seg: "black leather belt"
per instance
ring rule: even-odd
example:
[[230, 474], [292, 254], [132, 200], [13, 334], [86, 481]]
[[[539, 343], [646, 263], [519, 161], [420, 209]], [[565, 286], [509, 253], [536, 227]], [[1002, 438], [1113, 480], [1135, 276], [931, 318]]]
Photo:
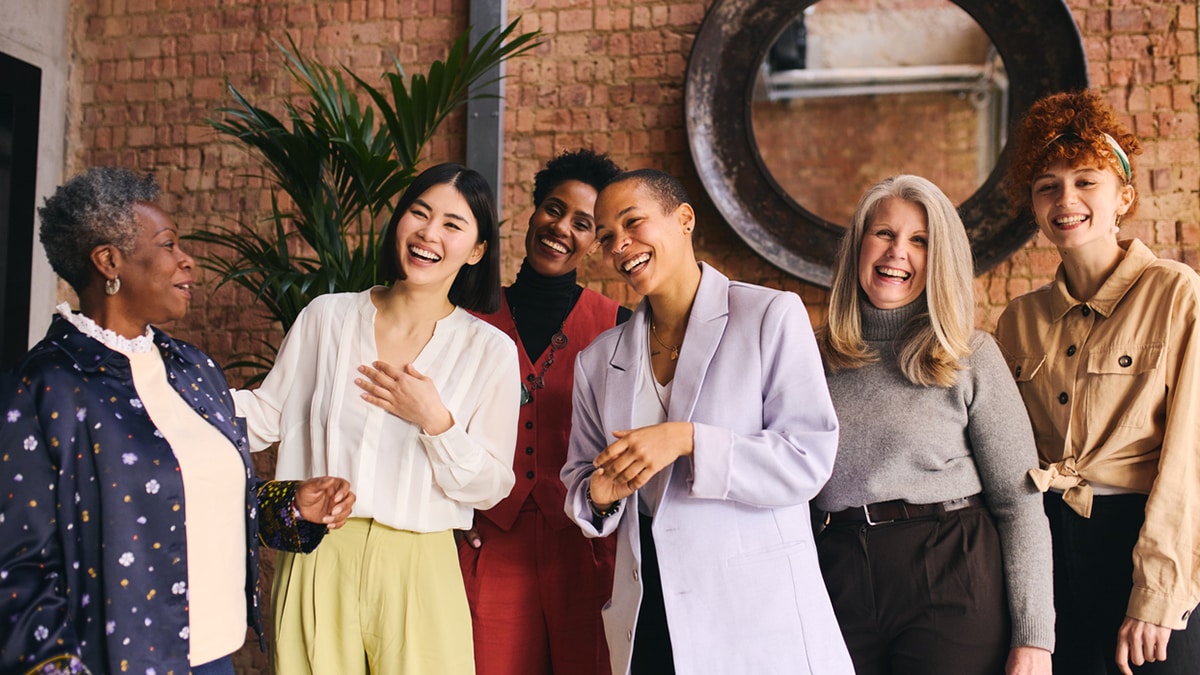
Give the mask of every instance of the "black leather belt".
[[869, 525], [877, 525], [911, 519], [933, 517], [962, 509], [985, 505], [981, 494], [975, 494], [967, 497], [927, 504], [914, 504], [899, 500], [876, 503], [829, 513], [829, 523], [864, 522]]

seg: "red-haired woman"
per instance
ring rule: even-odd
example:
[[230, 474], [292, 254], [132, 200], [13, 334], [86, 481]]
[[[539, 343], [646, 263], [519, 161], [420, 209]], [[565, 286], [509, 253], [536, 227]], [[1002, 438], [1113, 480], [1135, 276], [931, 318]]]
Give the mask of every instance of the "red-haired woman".
[[1196, 339], [1200, 299], [1200, 277], [1184, 264], [1158, 258], [1137, 239], [1118, 239], [1120, 220], [1132, 214], [1137, 203], [1132, 158], [1141, 147], [1102, 99], [1089, 91], [1051, 95], [1032, 106], [1022, 124], [1009, 175], [1011, 195], [1019, 208], [1031, 210], [1044, 237], [1057, 248], [1062, 260], [1053, 282], [1013, 301], [998, 323], [997, 334], [1030, 415], [1042, 466], [1031, 473], [1043, 492], [1053, 537], [1056, 611], [1056, 673], [1200, 673], [1200, 626], [1191, 618], [1200, 596], [1200, 351]]

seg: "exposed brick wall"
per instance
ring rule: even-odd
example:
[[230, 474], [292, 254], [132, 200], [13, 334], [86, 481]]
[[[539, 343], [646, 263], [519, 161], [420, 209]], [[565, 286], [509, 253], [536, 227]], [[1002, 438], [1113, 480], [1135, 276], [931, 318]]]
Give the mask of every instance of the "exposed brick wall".
[[[1138, 237], [1161, 256], [1180, 260], [1194, 267], [1200, 264], [1200, 146], [1197, 101], [1197, 5], [1189, 2], [1145, 2], [1070, 0], [1070, 5], [1083, 35], [1092, 86], [1103, 93], [1142, 143], [1145, 152], [1134, 159], [1140, 204], [1135, 217], [1122, 222], [1122, 236]], [[1044, 237], [1040, 236], [977, 282], [977, 316], [982, 327], [991, 328], [1009, 300], [1052, 279], [1059, 259], [1056, 252]]]
[[[467, 0], [73, 0], [72, 96], [68, 129], [68, 163], [71, 173], [94, 164], [117, 164], [156, 172], [167, 193], [163, 203], [184, 229], [253, 221], [265, 213], [269, 198], [246, 153], [220, 141], [202, 121], [227, 100], [225, 78], [256, 102], [268, 102], [274, 111], [293, 92], [272, 42], [290, 32], [303, 50], [327, 63], [344, 62], [371, 81], [393, 52], [411, 72], [443, 55], [452, 37], [467, 27]], [[693, 38], [709, 4], [708, 0], [509, 0], [510, 17], [523, 16], [522, 30], [542, 29], [546, 41], [532, 53], [510, 62], [506, 116], [504, 204], [506, 279], [511, 280], [519, 263], [534, 171], [556, 152], [586, 144], [610, 152], [624, 167], [658, 167], [679, 175], [693, 196], [701, 220], [696, 234], [698, 255], [734, 277], [800, 292], [815, 319], [822, 317], [827, 292], [794, 279], [758, 257], [722, 222], [691, 166], [682, 110], [683, 78]], [[1143, 201], [1136, 217], [1123, 224], [1124, 233], [1142, 238], [1161, 255], [1200, 264], [1200, 120], [1197, 109], [1197, 6], [1191, 1], [1068, 0], [1084, 35], [1093, 82], [1131, 124], [1146, 148], [1135, 181]], [[169, 330], [200, 345], [224, 362], [236, 351], [254, 350], [258, 337], [277, 342], [280, 334], [251, 310], [251, 297], [230, 287], [215, 291], [209, 285], [200, 292], [189, 317]], [[1058, 258], [1041, 236], [976, 282], [979, 325], [989, 329], [1009, 299], [1051, 279]], [[432, 160], [464, 158], [464, 125], [460, 114], [451, 119], [428, 151]], [[582, 273], [586, 283], [629, 305], [638, 300], [594, 258]], [[241, 672], [264, 672], [266, 660], [249, 645], [238, 658]]]
[[[980, 114], [968, 100], [954, 93], [933, 93], [878, 96], [860, 96], [754, 103], [752, 119], [755, 142], [766, 167], [782, 189], [810, 211], [834, 223], [848, 224], [864, 190], [884, 178], [904, 172], [920, 175], [935, 183], [957, 205], [971, 196], [987, 176], [979, 177], [976, 164], [979, 147], [977, 129]], [[839, 129], [825, 138], [812, 138], [809, 129]]]

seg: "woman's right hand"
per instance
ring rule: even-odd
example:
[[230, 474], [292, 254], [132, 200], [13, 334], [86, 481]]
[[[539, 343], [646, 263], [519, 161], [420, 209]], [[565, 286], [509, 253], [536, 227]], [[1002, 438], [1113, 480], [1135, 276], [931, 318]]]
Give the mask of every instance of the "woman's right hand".
[[482, 545], [482, 541], [476, 528], [474, 526], [464, 530], [455, 529], [453, 532], [456, 544], [460, 544], [465, 541], [472, 549], [479, 549]]
[[453, 416], [442, 402], [440, 394], [431, 378], [421, 373], [410, 363], [399, 369], [383, 361], [376, 361], [370, 366], [360, 366], [358, 370], [367, 379], [359, 378], [354, 381], [363, 391], [363, 399], [405, 420], [417, 424], [427, 435], [436, 436], [448, 430], [454, 423]]

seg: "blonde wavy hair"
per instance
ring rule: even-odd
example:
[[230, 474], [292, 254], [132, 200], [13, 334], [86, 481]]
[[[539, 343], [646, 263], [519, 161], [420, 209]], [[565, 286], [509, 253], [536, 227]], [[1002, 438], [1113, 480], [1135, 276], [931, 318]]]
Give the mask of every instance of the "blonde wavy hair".
[[956, 381], [962, 358], [971, 353], [970, 342], [974, 329], [973, 261], [966, 232], [954, 206], [939, 188], [927, 179], [910, 175], [899, 175], [887, 179], [870, 188], [860, 200], [849, 227], [841, 242], [834, 268], [828, 320], [818, 331], [818, 342], [829, 373], [858, 368], [878, 360], [879, 354], [865, 343], [862, 330], [861, 303], [868, 302], [860, 288], [858, 262], [864, 234], [879, 206], [888, 199], [899, 199], [920, 207], [926, 215], [928, 236], [925, 291], [927, 310], [910, 320], [899, 336], [898, 364], [909, 382], [923, 386], [951, 387]]

